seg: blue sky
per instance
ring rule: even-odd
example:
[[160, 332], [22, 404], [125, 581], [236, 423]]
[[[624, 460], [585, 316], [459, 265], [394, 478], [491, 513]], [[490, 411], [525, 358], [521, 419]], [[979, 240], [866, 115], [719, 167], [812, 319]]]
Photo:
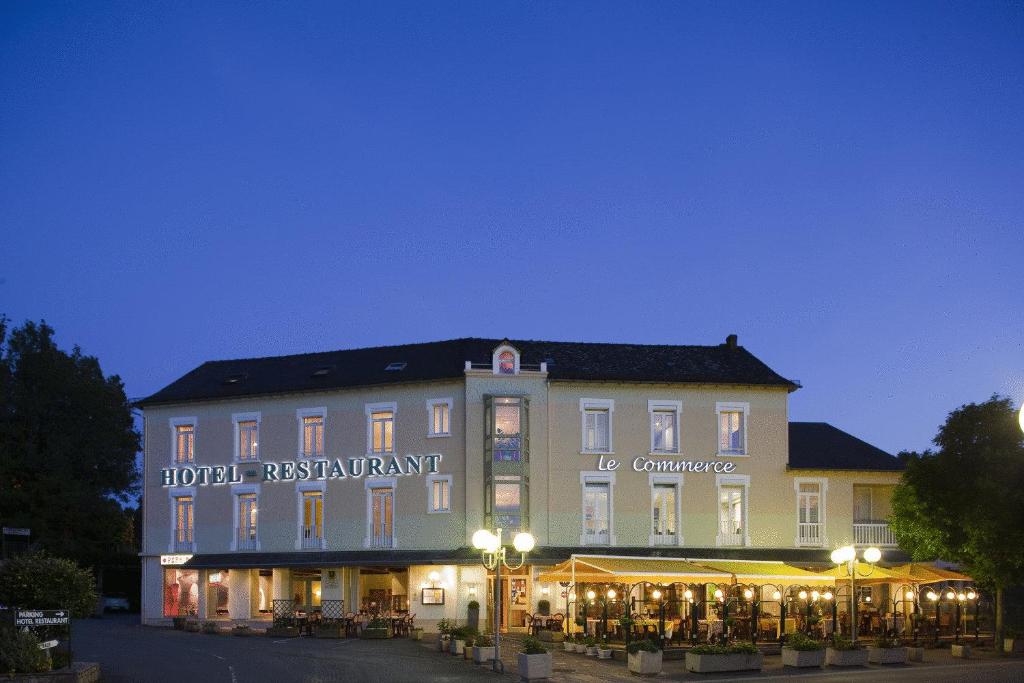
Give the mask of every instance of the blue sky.
[[154, 391], [204, 360], [473, 336], [665, 343], [719, 343], [729, 333], [778, 371], [806, 385], [791, 397], [791, 418], [828, 421], [888, 450], [925, 447], [950, 409], [997, 392], [1024, 399], [1024, 236], [1024, 4], [1007, 2], [921, 3], [78, 3], [8, 2], [0, 8], [0, 310], [14, 320], [47, 318], [66, 347], [77, 343], [123, 377], [133, 398]]

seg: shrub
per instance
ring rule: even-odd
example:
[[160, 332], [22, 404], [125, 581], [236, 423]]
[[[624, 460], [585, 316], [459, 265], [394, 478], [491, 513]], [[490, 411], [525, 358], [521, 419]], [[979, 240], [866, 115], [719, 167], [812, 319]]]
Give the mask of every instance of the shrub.
[[14, 628], [2, 627], [0, 631], [0, 672], [9, 674], [22, 673], [41, 673], [49, 670], [49, 662], [45, 652], [38, 648], [40, 640], [30, 632], [24, 632]]
[[759, 651], [756, 646], [751, 643], [736, 643], [729, 645], [712, 645], [708, 644], [695, 646], [688, 651], [698, 655], [719, 655], [742, 654], [757, 654]]
[[219, 630], [217, 624], [211, 621], [207, 621], [202, 623], [201, 629], [204, 634], [218, 634]]
[[579, 643], [584, 643], [586, 638], [585, 634], [581, 631], [575, 634], [574, 638], [574, 642]]
[[91, 570], [81, 568], [72, 561], [50, 555], [43, 551], [14, 556], [0, 567], [0, 604], [37, 609], [67, 609], [76, 617], [84, 617], [92, 614], [96, 604], [95, 581]]
[[875, 639], [874, 643], [874, 647], [878, 648], [889, 649], [902, 647], [902, 642], [898, 637], [882, 635]]
[[819, 651], [825, 649], [825, 644], [821, 641], [812, 638], [802, 633], [795, 633], [786, 641], [786, 646], [793, 650], [800, 651]]
[[476, 647], [493, 647], [493, 641], [489, 635], [484, 634], [477, 637], [476, 638], [474, 643]]
[[539, 654], [546, 654], [547, 650], [538, 639], [532, 636], [524, 638], [521, 645], [521, 652], [528, 655]]
[[635, 654], [638, 652], [657, 652], [661, 650], [659, 643], [656, 642], [648, 638], [640, 640], [631, 641], [627, 647], [627, 652], [630, 654]]
[[476, 638], [474, 635], [467, 635], [465, 639], [465, 647], [468, 648], [472, 647], [474, 645]]
[[390, 624], [389, 620], [384, 618], [379, 617], [375, 617], [370, 620], [367, 625], [367, 628], [372, 629], [385, 629], [389, 628]]
[[473, 610], [478, 610], [480, 606], [480, 603], [476, 600], [472, 600], [468, 602], [468, 609]]
[[538, 601], [538, 611], [543, 615], [548, 615], [550, 612], [550, 601], [546, 599], [542, 599]]
[[625, 615], [619, 619], [619, 623], [623, 631], [629, 631], [635, 622], [635, 620], [631, 617]]
[[585, 645], [589, 648], [590, 647], [596, 646], [597, 642], [593, 636], [586, 636], [583, 641]]
[[835, 636], [831, 645], [832, 648], [839, 651], [844, 651], [861, 649], [862, 645], [858, 642], [856, 643], [850, 639], [839, 636]]
[[443, 618], [438, 621], [438, 632], [442, 635], [448, 635], [454, 626], [450, 620], [446, 618]]

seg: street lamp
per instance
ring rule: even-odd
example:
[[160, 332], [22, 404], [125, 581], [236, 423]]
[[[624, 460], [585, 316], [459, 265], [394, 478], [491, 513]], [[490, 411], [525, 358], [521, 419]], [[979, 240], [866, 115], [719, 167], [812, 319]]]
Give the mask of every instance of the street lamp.
[[474, 547], [482, 552], [482, 562], [486, 569], [495, 572], [494, 609], [494, 633], [495, 655], [492, 665], [494, 671], [503, 673], [503, 664], [500, 653], [500, 634], [501, 590], [500, 575], [502, 566], [514, 571], [520, 568], [525, 564], [526, 556], [535, 546], [535, 538], [527, 532], [517, 533], [513, 539], [513, 546], [520, 555], [518, 564], [510, 564], [507, 557], [507, 550], [502, 541], [502, 529], [498, 528], [495, 534], [483, 528], [474, 533], [472, 540]]
[[[856, 643], [857, 635], [855, 578], [858, 574], [856, 566], [857, 552], [853, 546], [845, 546], [834, 550], [831, 554], [832, 562], [840, 566], [845, 565], [850, 578], [850, 610], [851, 640]], [[867, 547], [862, 554], [863, 560], [870, 565], [877, 563], [881, 558], [881, 551], [875, 547]], [[872, 573], [873, 569], [860, 575], [867, 577]]]

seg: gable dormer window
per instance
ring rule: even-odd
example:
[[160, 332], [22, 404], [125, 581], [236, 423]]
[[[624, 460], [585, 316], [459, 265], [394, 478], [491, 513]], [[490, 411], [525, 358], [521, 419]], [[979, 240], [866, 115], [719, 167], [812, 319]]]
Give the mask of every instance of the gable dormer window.
[[494, 375], [495, 374], [511, 375], [519, 373], [520, 365], [520, 360], [519, 353], [514, 347], [504, 344], [495, 349], [492, 361]]

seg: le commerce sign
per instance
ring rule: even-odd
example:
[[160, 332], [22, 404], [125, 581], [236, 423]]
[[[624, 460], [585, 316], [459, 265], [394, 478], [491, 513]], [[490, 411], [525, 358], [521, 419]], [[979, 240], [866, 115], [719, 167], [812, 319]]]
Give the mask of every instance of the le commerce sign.
[[353, 478], [357, 479], [366, 476], [412, 476], [437, 473], [443, 455], [435, 453], [423, 455], [339, 458], [331, 460], [326, 459], [211, 466], [189, 466], [165, 468], [161, 469], [161, 485], [165, 487], [219, 485], [258, 481], [262, 482], [319, 480]]
[[60, 626], [69, 625], [70, 615], [67, 610], [41, 610], [19, 609], [16, 612], [16, 626], [23, 627]]

